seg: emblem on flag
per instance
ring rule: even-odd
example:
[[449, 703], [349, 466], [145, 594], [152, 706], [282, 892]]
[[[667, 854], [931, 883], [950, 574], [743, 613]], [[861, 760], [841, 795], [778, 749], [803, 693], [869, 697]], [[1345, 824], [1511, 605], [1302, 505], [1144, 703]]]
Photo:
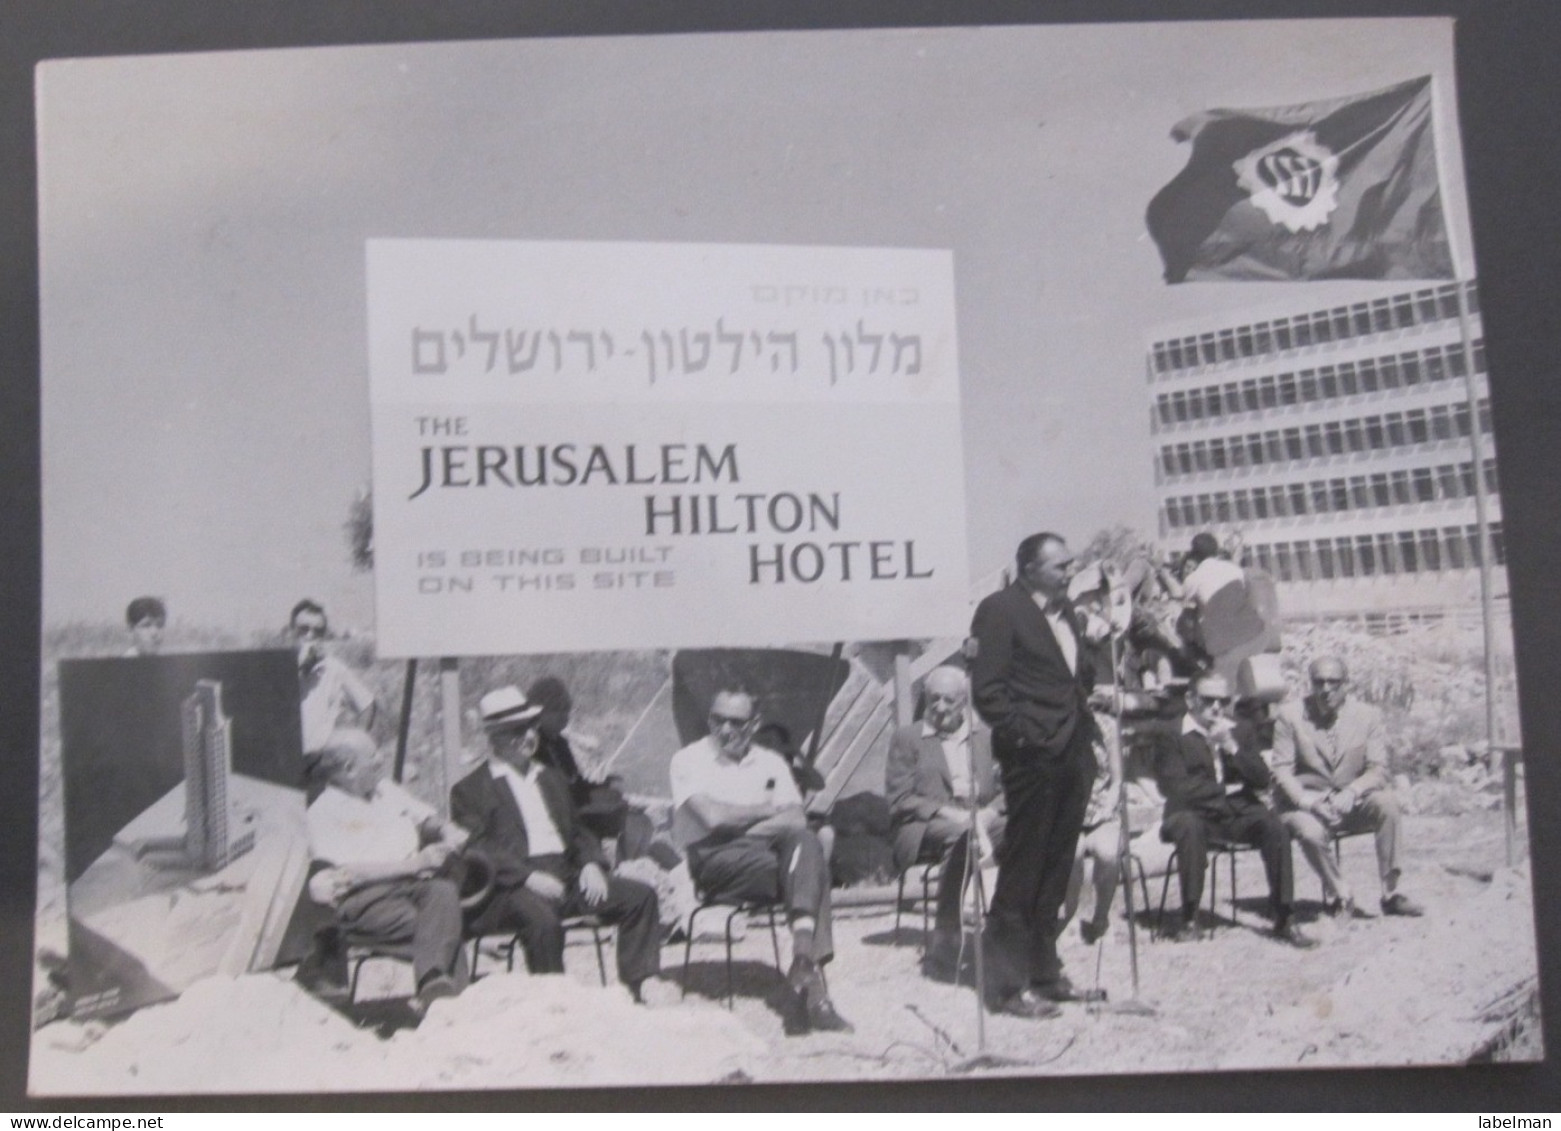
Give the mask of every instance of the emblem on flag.
[[1206, 111], [1177, 124], [1171, 136], [1193, 146], [1186, 167], [1151, 200], [1145, 220], [1164, 260], [1166, 282], [1193, 280], [1301, 280], [1335, 278], [1421, 279], [1454, 277], [1440, 194], [1432, 116], [1431, 79], [1426, 76], [1370, 93], [1285, 107]]
[[1273, 223], [1293, 232], [1314, 230], [1326, 222], [1338, 204], [1337, 156], [1319, 143], [1310, 130], [1286, 136], [1233, 162], [1238, 183], [1248, 194], [1250, 199]]

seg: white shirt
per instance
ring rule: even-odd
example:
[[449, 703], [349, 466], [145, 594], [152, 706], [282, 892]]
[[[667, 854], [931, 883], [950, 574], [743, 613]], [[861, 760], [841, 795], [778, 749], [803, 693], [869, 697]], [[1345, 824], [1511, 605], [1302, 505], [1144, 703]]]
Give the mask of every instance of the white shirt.
[[1181, 731], [1183, 735], [1195, 733], [1204, 737], [1213, 755], [1214, 767], [1216, 781], [1223, 785], [1227, 795], [1242, 792], [1244, 784], [1240, 779], [1226, 780], [1225, 753], [1220, 744], [1197, 721], [1189, 711], [1183, 718]]
[[1050, 599], [1038, 591], [1032, 591], [1032, 597], [1041, 608], [1062, 652], [1070, 672], [1077, 675], [1078, 642], [1071, 625], [1066, 617], [1060, 612], [1049, 608]]
[[703, 795], [721, 803], [735, 805], [756, 805], [771, 797], [781, 806], [801, 805], [802, 801], [787, 763], [780, 755], [764, 747], [751, 745], [742, 759], [734, 761], [722, 754], [713, 737], [707, 736], [677, 751], [669, 767], [674, 810], [673, 835], [680, 848], [708, 836], [709, 831], [686, 806], [690, 798]]
[[523, 774], [507, 763], [497, 758], [490, 758], [487, 763], [491, 774], [508, 788], [518, 807], [525, 827], [528, 847], [531, 855], [562, 855], [566, 851], [561, 834], [555, 823], [537, 783], [542, 767], [534, 761], [529, 764], [527, 773]]
[[1245, 584], [1245, 574], [1241, 567], [1230, 561], [1215, 556], [1204, 560], [1189, 574], [1184, 583], [1184, 595], [1186, 600], [1200, 609], [1204, 608], [1217, 592], [1226, 586], [1235, 583]]
[[369, 800], [353, 796], [333, 786], [327, 787], [309, 807], [306, 816], [310, 854], [313, 859], [339, 866], [400, 862], [414, 856], [420, 849], [419, 824], [435, 814], [431, 808], [394, 783], [383, 780]]
[[327, 744], [339, 721], [343, 705], [349, 701], [359, 711], [366, 710], [374, 696], [359, 678], [335, 657], [327, 656], [305, 678], [306, 691], [303, 696], [300, 709], [303, 749], [306, 754], [322, 750]]
[[946, 735], [940, 735], [931, 723], [924, 721], [922, 727], [922, 736], [939, 738], [949, 771], [951, 793], [956, 800], [967, 801], [974, 795], [970, 773], [970, 729], [968, 715], [955, 731]]

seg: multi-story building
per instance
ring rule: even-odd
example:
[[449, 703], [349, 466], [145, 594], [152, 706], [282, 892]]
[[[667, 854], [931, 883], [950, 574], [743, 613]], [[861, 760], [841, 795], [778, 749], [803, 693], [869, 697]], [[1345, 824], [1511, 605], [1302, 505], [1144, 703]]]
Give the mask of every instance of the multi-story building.
[[206, 872], [219, 870], [253, 847], [256, 833], [249, 829], [234, 835], [228, 785], [231, 768], [231, 722], [223, 713], [220, 681], [201, 679], [183, 704], [183, 716], [186, 808], [185, 855], [190, 865]]
[[[1161, 543], [1184, 550], [1196, 531], [1240, 532], [1252, 563], [1274, 576], [1285, 616], [1380, 615], [1416, 619], [1479, 606], [1479, 543], [1471, 431], [1478, 426], [1484, 441], [1483, 475], [1496, 566], [1504, 559], [1484, 352], [1475, 283], [1429, 286], [1340, 306], [1182, 328], [1152, 343], [1147, 359]], [[1458, 315], [1458, 286], [1467, 287], [1471, 342], [1465, 347]], [[1477, 408], [1471, 412], [1466, 377], [1472, 365]], [[1497, 592], [1506, 594], [1504, 570], [1497, 568]]]

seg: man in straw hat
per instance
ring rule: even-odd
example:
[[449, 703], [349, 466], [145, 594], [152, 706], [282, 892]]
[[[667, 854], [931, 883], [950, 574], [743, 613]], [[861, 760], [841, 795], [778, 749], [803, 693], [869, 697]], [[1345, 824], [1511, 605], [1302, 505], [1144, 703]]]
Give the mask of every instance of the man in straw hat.
[[484, 857], [493, 869], [493, 894], [472, 916], [468, 927], [477, 934], [518, 931], [529, 970], [534, 974], [563, 972], [563, 918], [591, 913], [617, 926], [617, 964], [619, 978], [639, 1002], [644, 982], [659, 972], [659, 917], [656, 891], [643, 883], [609, 875], [599, 841], [579, 820], [567, 782], [557, 770], [534, 760], [540, 739], [537, 724], [543, 710], [510, 685], [487, 692], [478, 706], [492, 755], [451, 790], [451, 817], [470, 832], [469, 852]]

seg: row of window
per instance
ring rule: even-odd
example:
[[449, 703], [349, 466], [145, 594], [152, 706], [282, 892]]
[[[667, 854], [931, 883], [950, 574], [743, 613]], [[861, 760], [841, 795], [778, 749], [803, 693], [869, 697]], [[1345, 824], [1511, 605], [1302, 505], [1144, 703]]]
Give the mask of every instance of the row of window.
[[[1333, 421], [1163, 445], [1159, 454], [1161, 470], [1169, 477], [1365, 452], [1394, 449], [1407, 446], [1470, 436], [1470, 411], [1466, 401], [1339, 421]], [[1491, 431], [1489, 400], [1479, 401], [1480, 431]]]
[[[1461, 343], [1416, 351], [1234, 381], [1158, 395], [1154, 403], [1160, 425], [1219, 419], [1231, 415], [1273, 409], [1466, 377], [1466, 356]], [[1473, 344], [1475, 372], [1486, 373], [1484, 344], [1482, 338]]]
[[[1353, 510], [1468, 498], [1475, 493], [1473, 462], [1454, 464], [1257, 487], [1168, 498], [1164, 505], [1164, 529], [1168, 531], [1214, 524], [1345, 512]], [[1484, 462], [1484, 483], [1487, 494], [1494, 495], [1499, 491], [1494, 458]]]
[[[1281, 581], [1303, 581], [1410, 574], [1477, 568], [1481, 560], [1478, 526], [1470, 525], [1414, 530], [1254, 545], [1249, 547], [1249, 561]], [[1506, 564], [1501, 523], [1490, 523], [1493, 562], [1499, 566]]]
[[[1254, 357], [1458, 318], [1457, 287], [1465, 284], [1453, 283], [1370, 301], [1155, 342], [1152, 348], [1153, 373], [1164, 374], [1185, 369]], [[1476, 284], [1468, 283], [1470, 313], [1479, 311]]]

